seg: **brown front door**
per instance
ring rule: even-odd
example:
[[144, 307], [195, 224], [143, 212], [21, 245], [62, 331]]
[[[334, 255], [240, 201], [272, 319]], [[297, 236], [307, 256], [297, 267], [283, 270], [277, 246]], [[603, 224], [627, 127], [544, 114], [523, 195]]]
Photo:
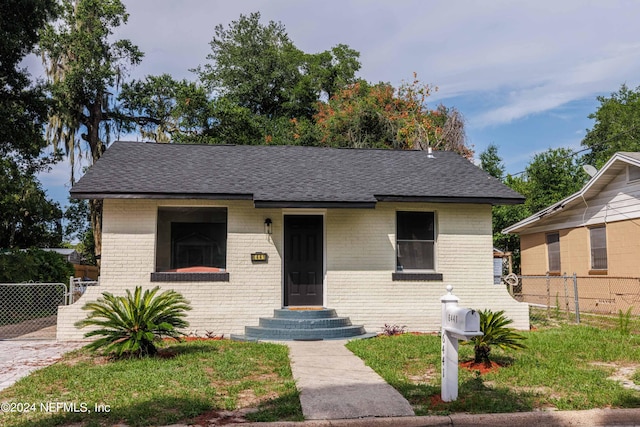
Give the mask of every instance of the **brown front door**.
[[284, 245], [285, 261], [284, 265], [285, 281], [285, 306], [322, 306], [323, 300], [323, 217], [319, 215], [286, 215], [284, 219]]

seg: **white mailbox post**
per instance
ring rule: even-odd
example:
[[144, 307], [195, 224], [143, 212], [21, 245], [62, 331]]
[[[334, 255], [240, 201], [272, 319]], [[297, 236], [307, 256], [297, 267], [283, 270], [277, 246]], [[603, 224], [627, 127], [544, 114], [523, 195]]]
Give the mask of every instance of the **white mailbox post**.
[[475, 310], [458, 307], [458, 298], [452, 294], [453, 287], [449, 284], [446, 288], [448, 293], [441, 298], [442, 306], [442, 324], [441, 337], [442, 341], [441, 352], [442, 361], [441, 374], [442, 383], [441, 390], [441, 397], [444, 402], [448, 402], [456, 400], [458, 396], [458, 340], [468, 340], [474, 337], [484, 335], [480, 330], [480, 319], [479, 314]]

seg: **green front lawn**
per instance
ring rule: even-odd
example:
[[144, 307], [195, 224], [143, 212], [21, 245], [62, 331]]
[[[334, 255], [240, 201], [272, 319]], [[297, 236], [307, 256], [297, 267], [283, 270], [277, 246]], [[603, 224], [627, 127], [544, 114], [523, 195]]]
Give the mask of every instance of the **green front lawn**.
[[[173, 357], [109, 361], [83, 350], [68, 354], [62, 361], [36, 372], [0, 393], [0, 401], [37, 405], [31, 412], [19, 414], [0, 413], [0, 425], [14, 427], [66, 425], [83, 420], [85, 426], [111, 425], [120, 422], [132, 426], [163, 425], [181, 422], [201, 422], [201, 417], [215, 411], [257, 407], [259, 411], [246, 417], [253, 421], [303, 420], [299, 397], [290, 370], [287, 347], [274, 344], [240, 343], [224, 340], [171, 344], [162, 350]], [[640, 335], [622, 333], [618, 330], [572, 325], [560, 325], [525, 333], [527, 349], [516, 351], [493, 350], [492, 358], [503, 365], [497, 372], [481, 373], [460, 369], [459, 400], [448, 403], [440, 402], [440, 337], [433, 335], [403, 335], [350, 342], [347, 346], [408, 399], [418, 415], [464, 412], [478, 413], [531, 411], [541, 409], [576, 410], [594, 408], [640, 408], [640, 391], [624, 388], [620, 382], [608, 378], [615, 375], [637, 382], [640, 377]], [[472, 359], [473, 347], [460, 345], [460, 361]], [[65, 403], [74, 403], [76, 407], [59, 407], [58, 412], [43, 411]], [[95, 413], [96, 404], [108, 408], [109, 412]]]
[[[29, 405], [29, 413], [0, 413], [0, 426], [54, 426], [84, 421], [89, 425], [110, 425], [120, 422], [132, 426], [165, 425], [180, 422], [191, 422], [199, 415], [217, 410], [230, 410], [247, 407], [259, 407], [259, 411], [246, 417], [256, 421], [303, 420], [298, 394], [290, 370], [287, 347], [273, 344], [241, 343], [224, 340], [220, 341], [201, 341], [171, 344], [162, 350], [165, 357], [111, 361], [82, 350], [70, 353], [60, 362], [36, 372], [0, 393], [0, 402], [13, 402], [22, 412]], [[96, 412], [96, 405], [101, 405], [102, 412]], [[64, 407], [64, 402], [73, 405]]]
[[[525, 342], [527, 349], [508, 352], [493, 348], [492, 359], [503, 365], [498, 371], [484, 374], [464, 369], [459, 369], [459, 398], [456, 402], [444, 403], [439, 399], [441, 382], [440, 341], [439, 336], [410, 334], [350, 342], [347, 347], [356, 354], [406, 397], [419, 415], [465, 412], [478, 413], [530, 411], [547, 408], [562, 410], [578, 410], [594, 408], [640, 408], [640, 391], [624, 388], [621, 383], [607, 378], [625, 369], [632, 372], [640, 372], [640, 336], [623, 334], [617, 331], [584, 326], [561, 325], [555, 328], [522, 333], [528, 338]], [[460, 345], [460, 361], [473, 359], [473, 346]]]

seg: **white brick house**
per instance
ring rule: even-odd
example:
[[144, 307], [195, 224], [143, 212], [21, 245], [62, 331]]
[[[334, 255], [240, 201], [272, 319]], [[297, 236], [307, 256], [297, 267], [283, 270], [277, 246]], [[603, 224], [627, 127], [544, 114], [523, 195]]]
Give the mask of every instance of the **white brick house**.
[[275, 309], [329, 307], [375, 333], [386, 323], [404, 325], [411, 331], [435, 331], [440, 328], [440, 301], [447, 285], [452, 285], [462, 305], [478, 309], [505, 310], [517, 328], [528, 329], [528, 306], [514, 301], [503, 286], [493, 284], [491, 204], [521, 203], [521, 197], [455, 153], [435, 152], [433, 156], [421, 151], [355, 150], [277, 146], [219, 146], [135, 143], [116, 142], [72, 189], [72, 197], [104, 199], [100, 287], [90, 288], [77, 304], [59, 308], [58, 340], [79, 339], [83, 333], [72, 325], [87, 314], [80, 307], [105, 291], [120, 294], [136, 286], [171, 288], [183, 294], [193, 306], [188, 318], [191, 330], [214, 332], [218, 334], [242, 333], [245, 326], [257, 324], [258, 318], [271, 315]]

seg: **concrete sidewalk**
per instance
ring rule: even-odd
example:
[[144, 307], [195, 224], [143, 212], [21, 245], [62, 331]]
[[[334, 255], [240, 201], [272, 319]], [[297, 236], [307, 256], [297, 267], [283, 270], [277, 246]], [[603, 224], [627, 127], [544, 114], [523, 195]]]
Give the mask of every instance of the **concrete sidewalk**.
[[0, 340], [0, 391], [12, 385], [20, 379], [28, 375], [35, 370], [45, 367], [54, 363], [60, 359], [64, 353], [77, 349], [88, 343], [86, 342], [60, 342], [53, 340], [38, 340], [26, 341]]
[[407, 400], [361, 360], [345, 347], [346, 340], [331, 340], [329, 341], [295, 341], [285, 342], [289, 346], [292, 371], [298, 388], [304, 417], [308, 420], [329, 420], [374, 417], [394, 417], [413, 416], [414, 412]]

